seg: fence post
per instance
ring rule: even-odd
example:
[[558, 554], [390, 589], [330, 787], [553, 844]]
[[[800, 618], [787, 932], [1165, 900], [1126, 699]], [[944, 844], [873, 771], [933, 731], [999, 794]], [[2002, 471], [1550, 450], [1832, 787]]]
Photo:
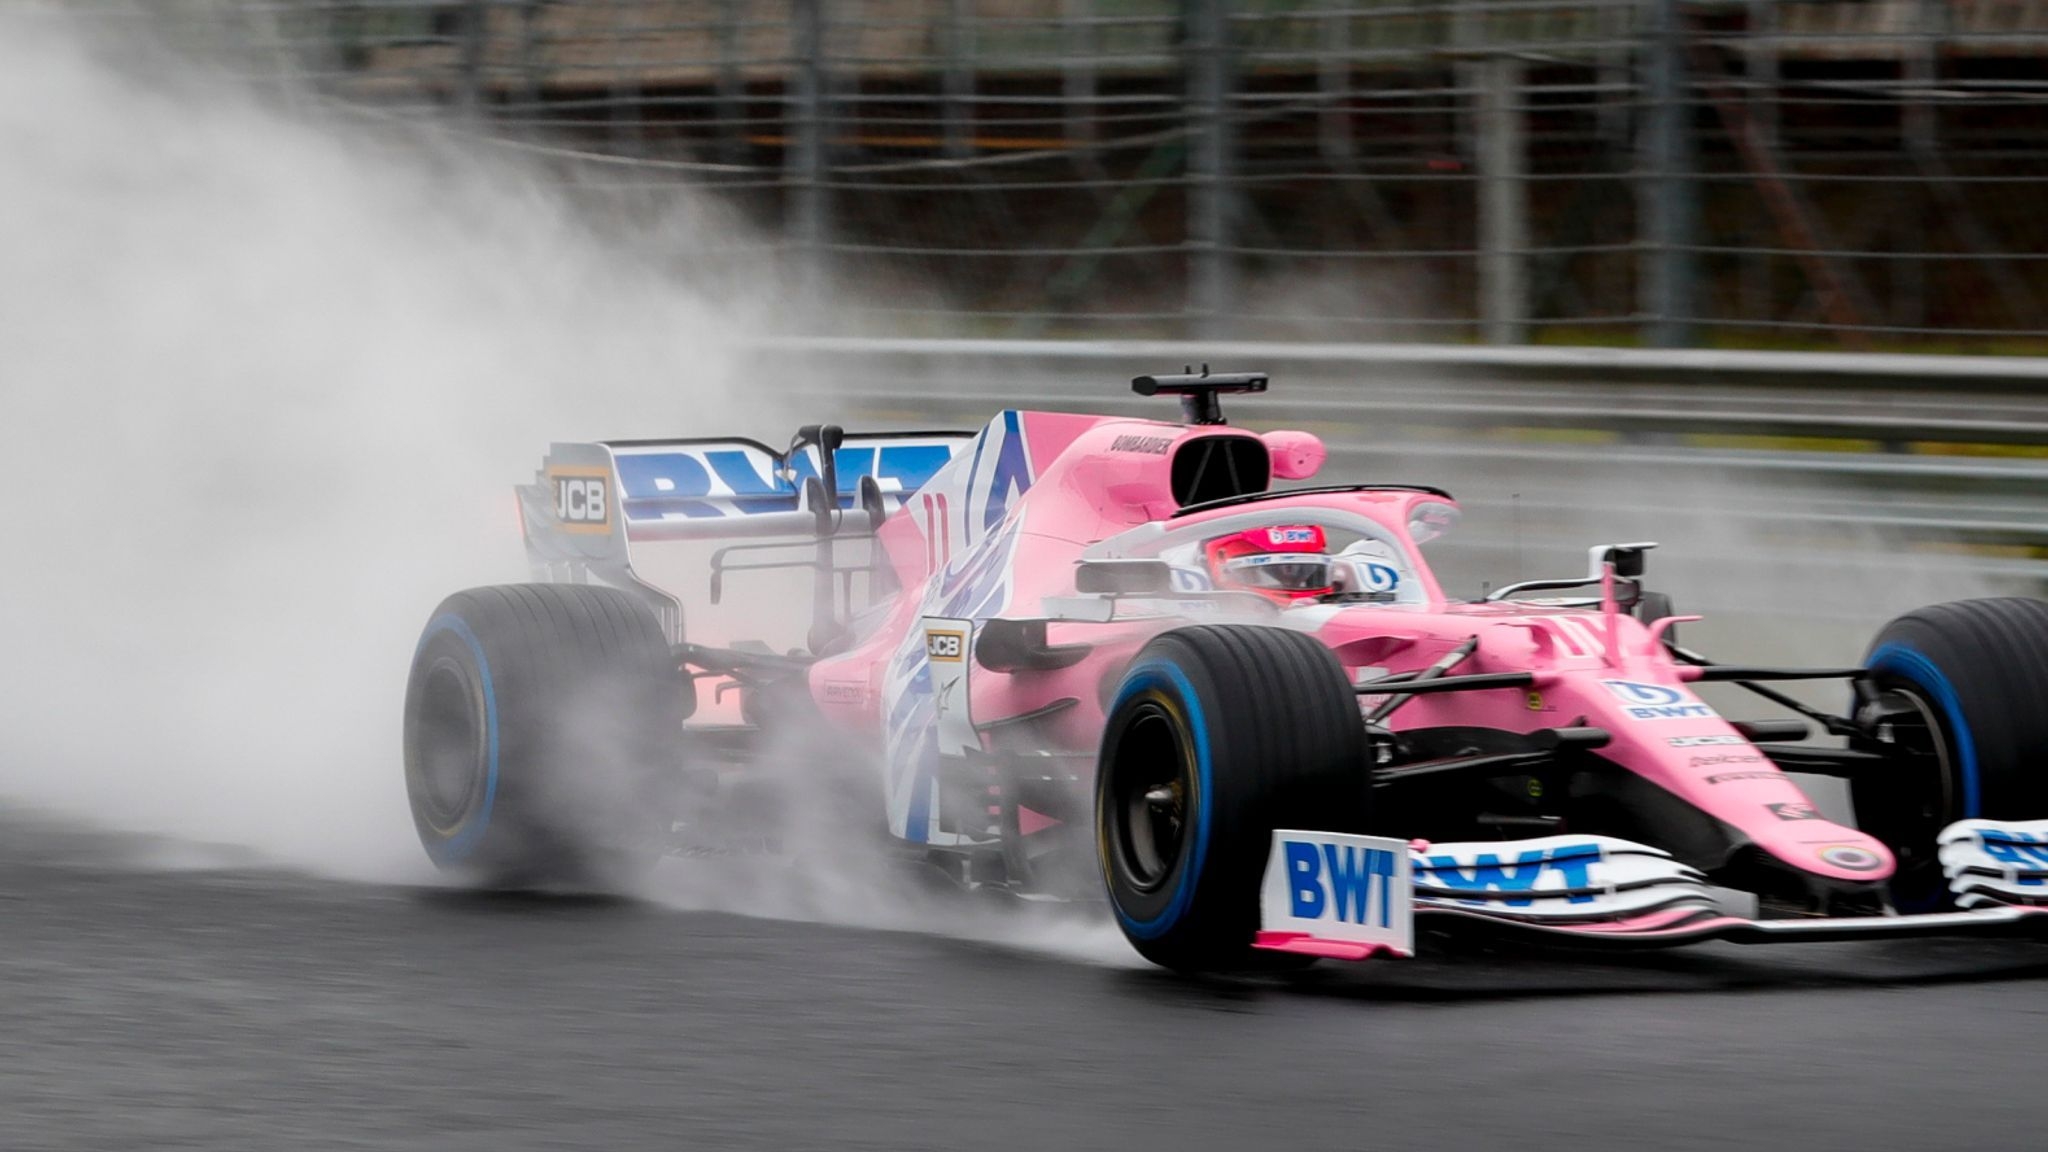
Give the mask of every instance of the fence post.
[[1908, 147], [1917, 150], [1931, 150], [1936, 147], [1937, 125], [1932, 90], [1939, 84], [1941, 40], [1946, 30], [1945, 6], [1935, 0], [1918, 0], [1915, 11], [1914, 43], [1905, 55], [1902, 67], [1909, 91], [1902, 114], [1902, 128]]
[[542, 86], [542, 69], [540, 53], [538, 22], [542, 12], [542, 0], [519, 0], [518, 19], [517, 67], [520, 87], [520, 104], [523, 114], [528, 117], [537, 117], [540, 113]]
[[1473, 69], [1479, 81], [1477, 96], [1479, 191], [1480, 302], [1484, 340], [1491, 344], [1519, 344], [1527, 341], [1528, 293], [1527, 271], [1529, 239], [1522, 88], [1525, 71], [1521, 62], [1504, 54], [1490, 56]]
[[[1070, 147], [1081, 148], [1093, 142], [1095, 131], [1091, 118], [1096, 93], [1096, 56], [1099, 51], [1095, 27], [1090, 21], [1094, 14], [1095, 0], [1061, 0], [1062, 84], [1064, 132]], [[1093, 162], [1093, 153], [1084, 153]]]
[[611, 9], [610, 30], [616, 47], [609, 59], [611, 75], [609, 90], [611, 149], [620, 155], [644, 155], [647, 151], [647, 118], [651, 110], [641, 84], [642, 21], [647, 13], [616, 4]]
[[[1775, 0], [1748, 0], [1745, 51], [1745, 105], [1752, 130], [1764, 148], [1777, 148], [1780, 58], [1779, 51], [1780, 14]], [[1773, 257], [1752, 251], [1741, 257], [1739, 285], [1739, 318], [1770, 318], [1773, 297], [1772, 286]], [[1775, 247], [1775, 236], [1766, 220], [1747, 225], [1739, 241], [1749, 247]]]
[[716, 82], [719, 146], [721, 158], [728, 163], [741, 163], [745, 157], [745, 87], [740, 62], [745, 43], [739, 25], [746, 17], [745, 4], [740, 0], [720, 0], [716, 38], [718, 56]]
[[484, 70], [489, 0], [468, 0], [462, 10], [460, 38], [458, 43], [459, 73], [456, 103], [464, 115], [480, 114], [484, 103]]
[[1639, 310], [1647, 322], [1644, 342], [1653, 347], [1689, 347], [1695, 340], [1696, 263], [1694, 250], [1700, 209], [1692, 173], [1695, 167], [1689, 82], [1682, 0], [1651, 0], [1653, 16], [1644, 54], [1644, 88], [1648, 105], [1641, 152], [1638, 189], [1645, 266], [1641, 273]]
[[1235, 294], [1231, 253], [1234, 219], [1234, 135], [1230, 121], [1229, 0], [1185, 0], [1191, 122], [1189, 208], [1186, 245], [1188, 251], [1190, 283], [1189, 310], [1195, 335], [1218, 336], [1230, 316]]
[[957, 158], [969, 155], [973, 123], [978, 113], [973, 101], [976, 84], [973, 43], [972, 6], [970, 0], [947, 0], [943, 28], [944, 55], [940, 80], [944, 148], [947, 155]]
[[[1901, 64], [1906, 87], [1901, 123], [1905, 146], [1911, 158], [1936, 154], [1938, 138], [1938, 125], [1932, 93], [1940, 81], [1940, 41], [1944, 28], [1944, 6], [1931, 0], [1918, 0], [1915, 15], [1915, 40]], [[1920, 258], [1892, 260], [1890, 322], [1911, 327], [1925, 326], [1928, 317], [1927, 266]], [[1893, 193], [1897, 200], [1896, 215], [1901, 247], [1916, 253], [1928, 248], [1927, 207], [1920, 190], [1907, 183]]]
[[785, 99], [785, 119], [795, 119], [785, 151], [785, 175], [790, 189], [786, 210], [786, 227], [797, 256], [797, 302], [808, 324], [823, 297], [823, 267], [829, 228], [827, 194], [824, 184], [826, 163], [825, 116], [825, 38], [823, 0], [792, 0], [792, 39], [794, 100]]

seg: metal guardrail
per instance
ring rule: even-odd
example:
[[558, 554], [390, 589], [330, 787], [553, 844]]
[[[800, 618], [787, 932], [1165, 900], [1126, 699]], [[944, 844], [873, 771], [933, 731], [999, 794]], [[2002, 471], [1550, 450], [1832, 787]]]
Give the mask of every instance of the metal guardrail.
[[1325, 475], [1441, 483], [1459, 493], [1469, 520], [1447, 552], [1479, 578], [1498, 577], [1506, 553], [1523, 565], [1569, 563], [1589, 538], [1709, 539], [1711, 556], [1696, 557], [1695, 603], [1710, 607], [1718, 577], [1764, 567], [1820, 588], [1856, 577], [1954, 591], [2048, 593], [2048, 359], [1602, 349], [1177, 342], [794, 338], [760, 344], [765, 369], [829, 415], [863, 424], [977, 424], [1001, 406], [1163, 415], [1157, 404], [1128, 394], [1130, 375], [1188, 364], [1272, 372], [1272, 391], [1229, 404], [1233, 419], [1255, 427], [1301, 427], [1321, 435], [1332, 453]]
[[1740, 378], [1768, 385], [1788, 380], [1833, 379], [1848, 383], [1893, 381], [1928, 382], [1968, 381], [2021, 389], [2048, 388], [2048, 357], [1877, 354], [1690, 349], [1668, 350], [1595, 347], [1499, 347], [1426, 344], [1283, 343], [1258, 341], [1083, 340], [885, 338], [855, 337], [780, 337], [757, 343], [760, 348], [793, 353], [1078, 363], [1131, 359], [1254, 358], [1266, 362], [1338, 364], [1355, 367], [1484, 370], [1498, 379], [1528, 373], [1662, 380]]

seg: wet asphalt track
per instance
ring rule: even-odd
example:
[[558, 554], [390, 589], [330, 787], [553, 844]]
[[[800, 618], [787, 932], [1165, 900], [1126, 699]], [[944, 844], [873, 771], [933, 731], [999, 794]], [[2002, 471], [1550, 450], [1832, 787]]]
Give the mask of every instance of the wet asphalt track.
[[643, 902], [501, 896], [348, 884], [264, 871], [163, 872], [130, 869], [76, 834], [6, 825], [0, 856], [0, 1146], [9, 1149], [1229, 1148], [2020, 1148], [2038, 1146], [2048, 1103], [2041, 1076], [2048, 1025], [2048, 948], [1956, 943], [1829, 945], [1767, 951], [1726, 946], [1619, 962], [1488, 957], [1320, 971], [1295, 982], [1204, 982], [956, 939], [681, 912]]

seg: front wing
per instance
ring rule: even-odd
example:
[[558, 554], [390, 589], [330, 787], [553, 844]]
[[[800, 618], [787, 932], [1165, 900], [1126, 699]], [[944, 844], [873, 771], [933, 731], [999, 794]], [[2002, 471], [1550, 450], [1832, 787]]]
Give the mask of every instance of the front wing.
[[1589, 947], [1651, 949], [1720, 940], [1743, 944], [1933, 936], [2048, 936], [2048, 821], [2025, 823], [1965, 821], [1945, 829], [1938, 840], [1944, 873], [1962, 911], [1935, 914], [1757, 920], [1727, 915], [1702, 874], [1657, 849], [1609, 837], [1556, 837], [1510, 842], [1438, 844], [1288, 829], [1275, 832], [1262, 888], [1261, 923], [1254, 948], [1339, 959], [1413, 955], [1416, 925]]

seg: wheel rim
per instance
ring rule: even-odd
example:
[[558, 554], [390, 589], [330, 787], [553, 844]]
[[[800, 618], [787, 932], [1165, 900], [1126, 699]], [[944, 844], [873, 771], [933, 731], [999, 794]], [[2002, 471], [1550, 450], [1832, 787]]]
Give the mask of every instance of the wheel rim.
[[422, 693], [417, 733], [417, 798], [429, 823], [445, 834], [460, 824], [472, 807], [484, 774], [485, 752], [476, 690], [464, 670], [454, 660], [437, 660], [428, 671]]
[[1119, 867], [1127, 883], [1141, 894], [1157, 891], [1172, 877], [1181, 856], [1189, 821], [1188, 799], [1192, 792], [1192, 764], [1178, 725], [1165, 710], [1153, 702], [1138, 704], [1119, 741], [1115, 760], [1111, 767], [1110, 801]]

